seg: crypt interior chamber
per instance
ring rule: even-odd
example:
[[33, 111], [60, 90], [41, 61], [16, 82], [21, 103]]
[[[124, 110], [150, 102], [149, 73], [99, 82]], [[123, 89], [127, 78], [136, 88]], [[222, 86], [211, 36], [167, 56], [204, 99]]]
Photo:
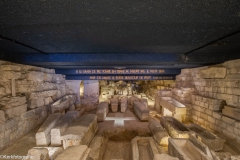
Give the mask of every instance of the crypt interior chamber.
[[115, 1], [53, 0], [49, 1], [43, 0], [0, 0], [0, 160], [14, 159], [29, 160], [240, 160], [240, 0], [221, 0], [216, 1], [202, 0], [165, 0], [137, 1], [127, 0]]

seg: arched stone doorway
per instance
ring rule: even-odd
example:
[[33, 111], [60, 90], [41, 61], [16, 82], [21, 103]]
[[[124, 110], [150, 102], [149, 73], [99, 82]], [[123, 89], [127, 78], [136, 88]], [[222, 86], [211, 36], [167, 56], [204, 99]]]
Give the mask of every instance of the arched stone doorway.
[[82, 80], [80, 84], [80, 98], [84, 98], [84, 81]]

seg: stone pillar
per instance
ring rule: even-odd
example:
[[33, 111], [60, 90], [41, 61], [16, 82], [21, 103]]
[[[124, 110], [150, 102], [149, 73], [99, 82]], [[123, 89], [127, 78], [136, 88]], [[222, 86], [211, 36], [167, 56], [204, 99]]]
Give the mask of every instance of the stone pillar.
[[11, 79], [12, 91], [12, 96], [15, 97], [16, 95], [15, 81], [15, 79]]

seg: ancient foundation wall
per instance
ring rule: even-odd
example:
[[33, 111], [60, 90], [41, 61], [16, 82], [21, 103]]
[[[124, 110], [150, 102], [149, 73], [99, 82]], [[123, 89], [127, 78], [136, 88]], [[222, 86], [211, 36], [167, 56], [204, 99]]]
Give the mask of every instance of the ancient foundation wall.
[[[222, 114], [222, 110], [226, 105], [235, 108], [240, 108], [240, 60], [232, 60], [234, 61], [229, 61], [222, 64], [212, 66], [208, 66], [199, 68], [187, 69], [182, 69], [181, 74], [176, 77], [176, 85], [172, 92], [174, 97], [183, 102], [191, 104], [188, 109], [191, 114], [188, 114], [189, 118], [194, 122], [209, 130], [218, 132], [222, 134], [226, 137], [230, 139], [235, 140], [240, 144], [240, 121], [236, 120], [236, 118], [226, 116]], [[235, 117], [240, 117], [240, 114], [237, 116]], [[228, 114], [231, 114], [230, 110]], [[237, 115], [236, 111], [234, 114]]]
[[43, 122], [46, 118], [49, 113], [49, 107], [51, 103], [52, 103], [66, 94], [70, 92], [66, 85], [64, 76], [59, 74], [55, 74], [55, 70], [19, 64], [4, 61], [0, 61], [0, 127], [0, 150], [8, 145], [13, 143], [16, 139], [25, 134]]

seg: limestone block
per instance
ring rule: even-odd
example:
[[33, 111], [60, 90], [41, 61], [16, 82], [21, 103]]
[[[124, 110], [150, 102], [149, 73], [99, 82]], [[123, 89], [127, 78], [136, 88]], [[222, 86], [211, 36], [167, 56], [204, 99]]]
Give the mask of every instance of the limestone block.
[[84, 115], [80, 117], [73, 123], [69, 126], [67, 130], [62, 137], [63, 141], [63, 145], [64, 149], [70, 146], [75, 145], [88, 145], [91, 141], [97, 131], [98, 127], [97, 122], [97, 116], [94, 114], [87, 114], [89, 115]]
[[210, 67], [206, 68], [200, 69], [200, 78], [219, 78], [217, 79], [221, 78], [225, 78], [226, 74], [226, 68], [224, 67]]
[[42, 98], [37, 98], [39, 99], [35, 99], [29, 100], [28, 108], [32, 108], [33, 109], [34, 108], [41, 107], [45, 105], [44, 99]]
[[153, 160], [179, 160], [179, 158], [173, 157], [166, 154], [156, 154], [155, 153], [154, 158]]
[[20, 66], [14, 65], [2, 65], [0, 66], [1, 70], [6, 71], [20, 71]]
[[222, 109], [222, 114], [232, 118], [236, 120], [239, 120], [240, 122], [240, 109], [239, 108], [235, 108], [230, 106], [224, 106], [224, 109]]
[[163, 146], [168, 146], [168, 140], [169, 136], [165, 129], [161, 126], [160, 122], [156, 120], [150, 120], [149, 122], [149, 126], [148, 126], [151, 131], [153, 135], [154, 140], [160, 145]]
[[47, 90], [49, 91], [36, 92], [32, 92], [30, 95], [30, 99], [32, 99], [45, 98], [50, 97], [54, 95], [59, 91], [57, 90]]
[[97, 121], [100, 122], [101, 121], [105, 121], [105, 119], [109, 111], [108, 102], [101, 102], [100, 104], [99, 102], [98, 108], [96, 113], [97, 117]]
[[149, 114], [150, 110], [148, 108], [144, 103], [140, 102], [134, 102], [134, 111], [140, 120], [144, 121], [149, 119]]
[[65, 132], [71, 123], [75, 121], [79, 116], [79, 112], [77, 111], [68, 111], [56, 124], [54, 128], [51, 129], [51, 145], [54, 146], [59, 146], [63, 143], [61, 143], [62, 137], [61, 137]]
[[3, 96], [1, 95], [6, 95], [7, 93], [6, 94], [6, 89], [4, 87], [0, 87], [0, 95]]
[[27, 110], [27, 104], [22, 104], [24, 105], [16, 106], [18, 107], [9, 108], [4, 111], [7, 117], [10, 118], [14, 118], [14, 117], [22, 114], [26, 112]]
[[44, 81], [47, 82], [52, 82], [53, 79], [52, 74], [49, 74], [45, 73], [44, 76]]
[[[37, 132], [35, 136], [35, 137], [37, 141], [37, 146], [43, 145], [47, 145], [46, 146], [50, 144], [51, 137], [50, 136], [50, 132], [53, 127], [54, 127], [57, 122], [62, 116], [62, 114], [58, 113], [53, 114], [49, 115], [47, 119], [45, 121], [41, 126]], [[44, 141], [41, 143], [42, 139]], [[46, 140], [43, 139], [48, 139]], [[41, 140], [39, 140], [40, 138]], [[47, 143], [44, 143], [45, 142]]]
[[223, 63], [223, 67], [224, 66], [228, 68], [240, 67], [240, 60], [238, 59], [236, 60], [231, 60]]
[[87, 148], [89, 147], [85, 145], [80, 145], [76, 146], [73, 146], [69, 147], [60, 154], [59, 154], [55, 160], [87, 160], [88, 155], [91, 149]]
[[0, 122], [5, 122], [6, 121], [5, 112], [2, 110], [0, 110]]
[[29, 71], [26, 75], [26, 79], [30, 81], [35, 81], [40, 82], [44, 81], [44, 73], [42, 72]]
[[112, 112], [117, 112], [118, 110], [118, 99], [112, 99], [110, 100], [111, 104], [111, 108]]
[[125, 112], [128, 106], [128, 99], [126, 98], [121, 98], [121, 112]]
[[108, 139], [106, 136], [102, 135], [95, 135], [90, 144], [89, 143], [89, 147], [91, 150], [89, 154], [89, 158], [92, 160], [99, 160], [103, 159], [104, 153], [107, 145]]
[[231, 74], [227, 75], [225, 79], [228, 80], [240, 80], [240, 74]]
[[26, 97], [24, 96], [20, 97], [6, 97], [2, 98], [1, 102], [0, 100], [0, 105], [4, 106], [6, 108], [10, 108], [25, 104], [26, 102]]
[[65, 76], [60, 74], [54, 74], [53, 77], [53, 82], [57, 83], [58, 84], [66, 82], [65, 81]]
[[2, 71], [1, 74], [1, 76], [7, 79], [19, 79], [21, 76], [21, 72], [9, 71]]
[[235, 121], [234, 119], [224, 116], [222, 116], [222, 120], [228, 124], [233, 125]]

